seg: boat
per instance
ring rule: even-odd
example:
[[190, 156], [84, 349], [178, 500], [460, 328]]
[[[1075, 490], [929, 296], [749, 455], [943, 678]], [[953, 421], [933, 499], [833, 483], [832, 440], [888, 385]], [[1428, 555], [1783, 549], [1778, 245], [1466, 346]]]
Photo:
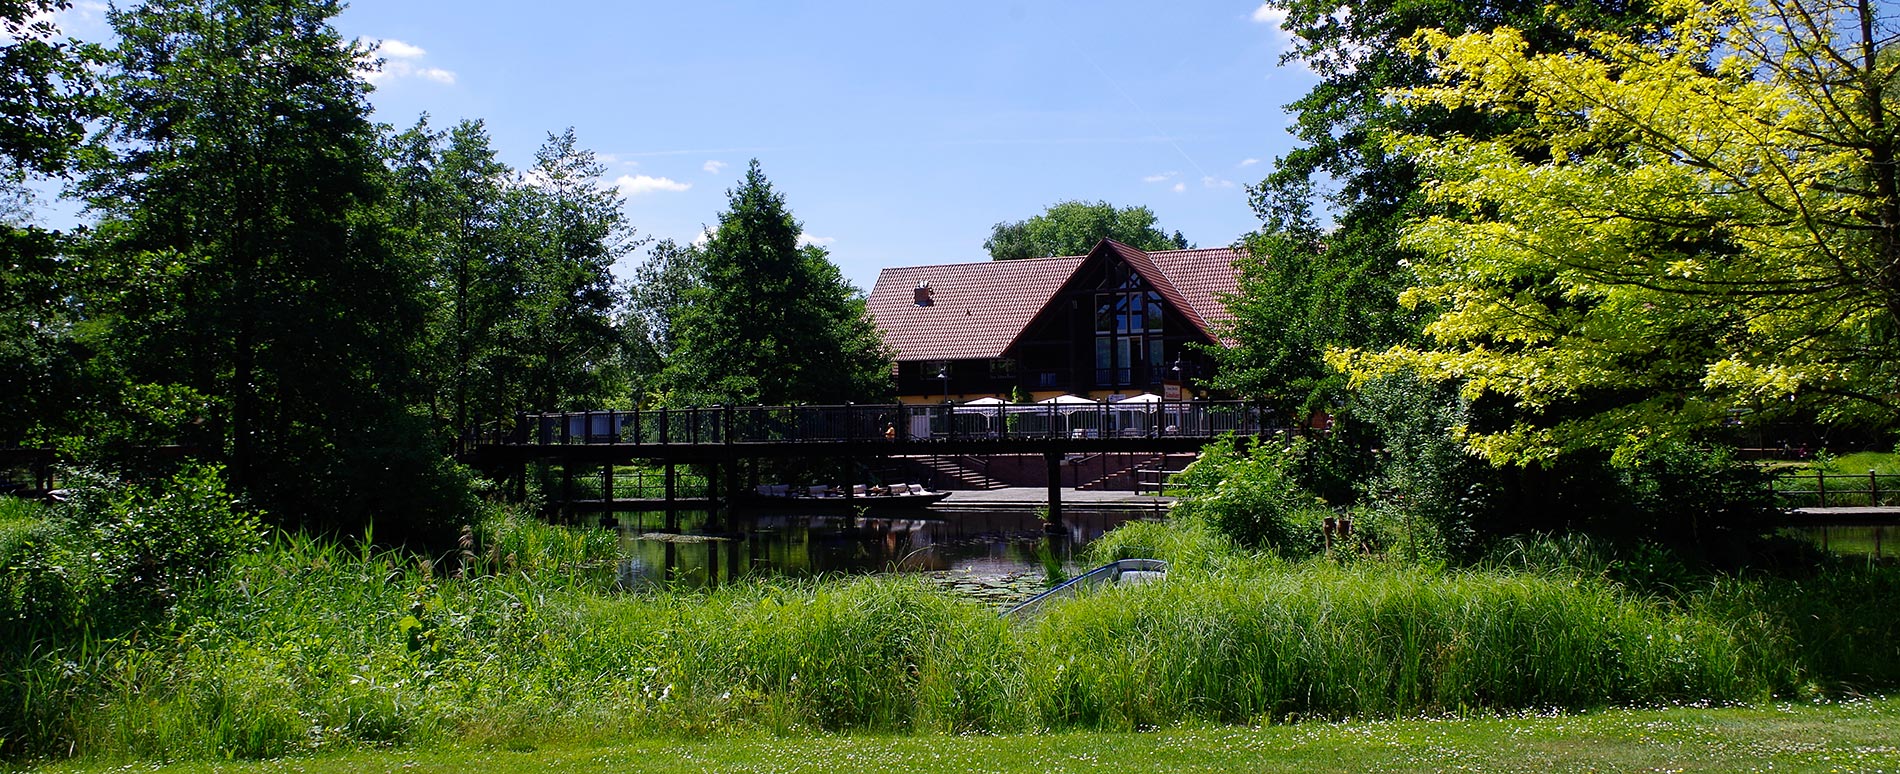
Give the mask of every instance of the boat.
[[1152, 582], [1165, 577], [1169, 565], [1163, 560], [1137, 558], [1117, 560], [1079, 575], [1004, 612], [1003, 617], [1018, 620], [1032, 619], [1046, 602], [1073, 596], [1086, 589], [1108, 584], [1125, 585]]
[[873, 487], [855, 485], [849, 495], [841, 488], [822, 485], [800, 486], [778, 484], [759, 486], [745, 498], [749, 504], [756, 506], [795, 508], [815, 508], [841, 511], [857, 508], [884, 510], [924, 508], [949, 498], [950, 492], [935, 491], [918, 484], [903, 484]]

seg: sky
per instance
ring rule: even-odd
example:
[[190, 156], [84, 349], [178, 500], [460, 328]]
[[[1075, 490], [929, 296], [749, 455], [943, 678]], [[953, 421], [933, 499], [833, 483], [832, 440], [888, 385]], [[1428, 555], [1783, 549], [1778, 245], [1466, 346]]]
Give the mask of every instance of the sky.
[[[1227, 245], [1259, 226], [1246, 193], [1293, 144], [1284, 108], [1317, 81], [1311, 72], [1278, 62], [1289, 41], [1272, 15], [1250, 0], [980, 0], [950, 5], [897, 2], [802, 2], [549, 0], [534, 4], [480, 0], [356, 0], [333, 22], [344, 36], [378, 43], [384, 69], [373, 78], [375, 119], [405, 129], [426, 112], [437, 129], [467, 118], [483, 120], [503, 161], [524, 169], [549, 133], [573, 126], [581, 145], [599, 154], [625, 198], [629, 222], [644, 236], [691, 242], [716, 220], [749, 160], [756, 159], [812, 242], [825, 246], [850, 282], [867, 291], [883, 267], [985, 260], [984, 241], [995, 223], [1024, 219], [1067, 199], [1148, 206], [1162, 227], [1202, 247]], [[104, 38], [103, 3], [86, 1], [60, 17], [68, 35]], [[645, 252], [624, 259], [617, 272], [627, 277]]]

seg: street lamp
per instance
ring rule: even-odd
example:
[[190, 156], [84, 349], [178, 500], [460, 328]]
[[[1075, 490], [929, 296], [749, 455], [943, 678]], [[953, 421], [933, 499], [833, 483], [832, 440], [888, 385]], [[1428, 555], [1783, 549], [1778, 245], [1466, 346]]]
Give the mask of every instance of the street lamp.
[[942, 361], [936, 378], [942, 381], [944, 393], [943, 427], [944, 433], [944, 438], [949, 438], [952, 428], [953, 417], [949, 407], [948, 389], [949, 385], [948, 361]]

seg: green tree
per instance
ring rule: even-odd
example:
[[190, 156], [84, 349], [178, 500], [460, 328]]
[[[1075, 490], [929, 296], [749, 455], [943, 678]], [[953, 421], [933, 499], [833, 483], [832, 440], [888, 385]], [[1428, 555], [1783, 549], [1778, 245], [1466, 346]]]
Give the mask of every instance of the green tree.
[[47, 442], [66, 429], [62, 416], [78, 406], [86, 347], [73, 336], [78, 278], [71, 263], [71, 237], [33, 226], [35, 198], [27, 183], [34, 176], [66, 173], [84, 136], [84, 122], [98, 116], [90, 67], [97, 54], [93, 47], [55, 40], [56, 30], [46, 14], [70, 7], [60, 0], [0, 0], [0, 446]]
[[422, 396], [415, 374], [425, 310], [420, 302], [424, 268], [390, 248], [384, 205], [386, 176], [365, 97], [363, 50], [339, 36], [329, 21], [343, 6], [334, 0], [155, 0], [109, 16], [120, 39], [108, 78], [112, 110], [104, 139], [115, 152], [99, 161], [86, 182], [93, 206], [103, 215], [97, 260], [112, 292], [98, 297], [91, 324], [106, 327], [113, 358], [125, 376], [127, 403], [163, 404], [173, 412], [145, 411], [145, 419], [204, 453], [225, 459], [234, 488], [284, 520], [354, 528], [380, 513], [403, 516], [382, 531], [444, 525], [462, 504], [425, 423], [407, 411]]
[[1084, 255], [1103, 238], [1115, 240], [1139, 249], [1152, 251], [1185, 249], [1190, 246], [1180, 232], [1169, 235], [1156, 225], [1157, 216], [1145, 206], [1118, 208], [1105, 201], [1090, 203], [1072, 200], [1053, 204], [1043, 213], [1021, 221], [997, 223], [984, 246], [994, 260]]
[[495, 419], [506, 413], [494, 389], [482, 389], [499, 378], [492, 370], [500, 325], [511, 316], [518, 287], [516, 265], [504, 252], [513, 246], [508, 218], [511, 168], [498, 161], [482, 121], [462, 121], [445, 133], [430, 130], [426, 116], [414, 127], [395, 138], [392, 151], [395, 177], [396, 222], [412, 250], [430, 266], [429, 306], [424, 365], [431, 391], [431, 411], [456, 439], [466, 437], [480, 418]]
[[1346, 380], [1322, 360], [1328, 347], [1386, 347], [1415, 339], [1423, 313], [1400, 306], [1397, 296], [1415, 280], [1410, 267], [1421, 258], [1416, 248], [1397, 241], [1404, 222], [1438, 211], [1441, 205], [1425, 199], [1415, 161], [1386, 147], [1383, 139], [1394, 130], [1425, 136], [1488, 136], [1511, 129], [1510, 117], [1388, 99], [1389, 90], [1430, 85], [1441, 76], [1428, 60], [1399, 45], [1422, 29], [1485, 30], [1504, 24], [1525, 30], [1528, 44], [1541, 51], [1574, 51], [1577, 39], [1569, 23], [1607, 29], [1630, 28], [1650, 18], [1641, 4], [1619, 0], [1580, 0], [1555, 4], [1534, 0], [1491, 2], [1365, 0], [1347, 6], [1333, 0], [1271, 0], [1266, 4], [1285, 12], [1284, 28], [1296, 41], [1285, 57], [1320, 75], [1319, 83], [1290, 106], [1299, 147], [1275, 161], [1273, 172], [1249, 191], [1263, 230], [1245, 237], [1233, 332], [1240, 345], [1215, 352], [1222, 362], [1218, 386], [1268, 399], [1283, 409], [1315, 408], [1341, 401]]
[[700, 282], [704, 272], [698, 248], [665, 239], [653, 246], [646, 261], [636, 268], [634, 278], [628, 285], [627, 305], [621, 323], [626, 341], [626, 364], [636, 399], [643, 399], [660, 388], [659, 375], [677, 347], [679, 320], [691, 292]]
[[698, 255], [699, 280], [691, 284], [670, 328], [672, 348], [659, 382], [667, 400], [675, 404], [750, 404], [837, 403], [883, 399], [891, 393], [892, 358], [866, 313], [863, 294], [848, 283], [821, 247], [797, 245], [801, 229], [754, 159], [740, 185], [728, 192], [729, 208]]
[[1419, 46], [1449, 78], [1443, 85], [1411, 91], [1407, 104], [1467, 108], [1506, 117], [1523, 130], [1496, 137], [1406, 135], [1392, 144], [1432, 174], [1428, 194], [1448, 212], [1410, 227], [1406, 243], [1421, 251], [1420, 283], [1404, 300], [1437, 311], [1426, 330], [1435, 345], [1341, 352], [1335, 360], [1361, 377], [1403, 369], [1462, 382], [1468, 397], [1497, 396], [1520, 408], [1505, 426], [1466, 428], [1468, 444], [1495, 461], [1532, 462], [1577, 449], [1610, 449], [1628, 459], [1661, 440], [1701, 433], [1741, 413], [1810, 409], [1826, 420], [1891, 424], [1900, 398], [1900, 190], [1896, 178], [1896, 58], [1890, 55], [1893, 8], [1864, 2], [1668, 2], [1665, 34], [1655, 43], [1605, 32], [1588, 35], [1591, 56], [1540, 55], [1515, 28], [1468, 34], [1424, 33]]
[[55, 40], [56, 29], [46, 14], [70, 8], [69, 0], [0, 0], [0, 158], [19, 169], [48, 174], [62, 172], [84, 137], [84, 123], [96, 115], [97, 107], [89, 65], [97, 58], [96, 48], [72, 42]]
[[513, 309], [502, 332], [500, 346], [506, 349], [494, 366], [498, 382], [510, 370], [518, 372], [519, 398], [512, 404], [515, 410], [552, 411], [602, 407], [613, 401], [623, 401], [628, 389], [620, 367], [622, 335], [613, 315], [623, 304], [623, 291], [614, 284], [611, 270], [620, 257], [639, 247], [617, 191], [601, 179], [605, 169], [592, 151], [581, 148], [571, 127], [560, 135], [551, 134], [537, 154], [526, 185], [515, 187], [510, 204], [516, 241], [507, 271], [517, 286]]

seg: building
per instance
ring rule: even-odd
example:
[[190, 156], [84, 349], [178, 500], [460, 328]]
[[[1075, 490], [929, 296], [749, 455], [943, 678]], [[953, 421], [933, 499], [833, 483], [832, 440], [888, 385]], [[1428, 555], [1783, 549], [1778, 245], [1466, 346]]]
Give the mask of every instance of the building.
[[1232, 344], [1219, 336], [1221, 323], [1233, 319], [1222, 298], [1236, 291], [1236, 251], [1228, 248], [1146, 252], [1108, 239], [1083, 256], [891, 268], [883, 270], [869, 297], [867, 309], [895, 353], [897, 394], [903, 402], [923, 403], [991, 397], [1009, 398], [1019, 390], [1036, 400], [1063, 394], [1095, 398], [1150, 392], [1173, 398], [1206, 395], [1200, 385], [1212, 374], [1213, 360], [1189, 344]]

